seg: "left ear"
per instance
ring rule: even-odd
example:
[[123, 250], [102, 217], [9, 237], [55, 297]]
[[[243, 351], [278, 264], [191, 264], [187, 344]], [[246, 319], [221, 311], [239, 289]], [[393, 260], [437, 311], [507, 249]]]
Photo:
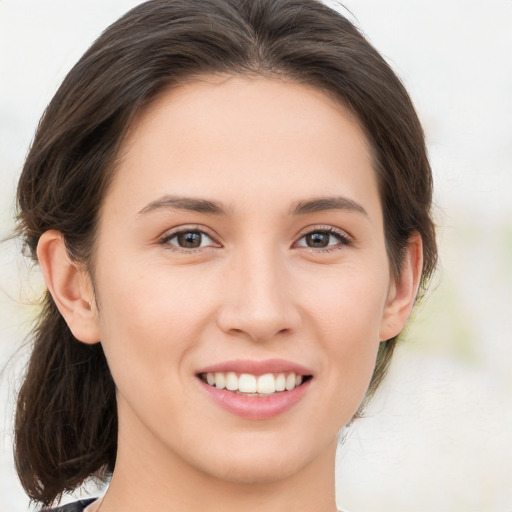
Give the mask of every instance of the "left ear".
[[409, 238], [406, 249], [404, 250], [401, 271], [398, 277], [392, 278], [379, 334], [381, 341], [385, 341], [398, 335], [404, 327], [411, 313], [417, 295], [422, 273], [423, 263], [423, 254], [422, 239], [419, 233], [415, 232]]

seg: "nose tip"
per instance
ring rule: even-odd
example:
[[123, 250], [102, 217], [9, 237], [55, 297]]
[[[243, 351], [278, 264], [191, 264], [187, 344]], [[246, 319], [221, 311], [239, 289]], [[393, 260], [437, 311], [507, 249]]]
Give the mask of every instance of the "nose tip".
[[246, 336], [252, 340], [261, 342], [271, 339], [277, 335], [293, 332], [299, 327], [301, 320], [299, 311], [293, 301], [288, 279], [279, 270], [275, 265], [263, 272], [256, 272], [253, 266], [252, 271], [238, 273], [236, 281], [226, 288], [226, 299], [218, 314], [218, 325], [225, 332], [233, 335]]
[[269, 321], [266, 317], [258, 318], [254, 316], [251, 318], [245, 318], [238, 322], [230, 322], [233, 327], [225, 328], [222, 329], [230, 334], [245, 336], [256, 342], [262, 342], [274, 338], [276, 335], [288, 332], [290, 328], [278, 326], [276, 322]]

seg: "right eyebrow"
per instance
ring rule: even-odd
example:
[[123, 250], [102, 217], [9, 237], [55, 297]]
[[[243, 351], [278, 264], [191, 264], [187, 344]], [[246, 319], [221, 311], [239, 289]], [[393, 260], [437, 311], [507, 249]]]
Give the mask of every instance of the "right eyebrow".
[[299, 201], [293, 205], [290, 211], [294, 215], [301, 215], [329, 210], [343, 210], [350, 211], [362, 214], [368, 218], [368, 214], [363, 206], [351, 199], [340, 196], [335, 196], [333, 197], [322, 197], [309, 200]]
[[160, 209], [177, 209], [201, 213], [226, 216], [228, 214], [227, 210], [223, 204], [216, 201], [200, 198], [196, 198], [183, 196], [165, 195], [147, 204], [143, 209], [139, 211], [139, 214], [145, 214]]

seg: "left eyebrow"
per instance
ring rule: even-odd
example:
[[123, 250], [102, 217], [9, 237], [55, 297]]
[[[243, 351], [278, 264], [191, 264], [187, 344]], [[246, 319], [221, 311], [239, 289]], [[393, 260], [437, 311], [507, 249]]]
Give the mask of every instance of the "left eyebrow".
[[227, 215], [227, 210], [221, 203], [205, 199], [181, 196], [165, 195], [146, 205], [143, 209], [139, 211], [139, 214], [143, 214], [160, 209], [166, 209], [170, 208], [174, 209], [190, 211], [207, 214], [216, 215]]
[[368, 217], [368, 214], [364, 208], [358, 203], [346, 197], [336, 196], [338, 197], [326, 197], [316, 198], [309, 200], [299, 201], [293, 204], [290, 210], [290, 215], [300, 215], [331, 210], [343, 210], [350, 211], [362, 214]]

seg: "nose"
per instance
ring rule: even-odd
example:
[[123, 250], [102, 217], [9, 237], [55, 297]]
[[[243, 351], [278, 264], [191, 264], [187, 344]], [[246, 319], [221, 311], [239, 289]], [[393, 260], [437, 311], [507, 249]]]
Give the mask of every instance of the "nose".
[[290, 275], [286, 270], [284, 263], [273, 250], [258, 250], [238, 255], [235, 261], [231, 261], [223, 293], [223, 302], [218, 312], [217, 321], [218, 325], [223, 331], [232, 335], [244, 336], [254, 341], [260, 342], [272, 339], [275, 335], [295, 332], [299, 328], [301, 321], [300, 311], [293, 299], [293, 282]]

